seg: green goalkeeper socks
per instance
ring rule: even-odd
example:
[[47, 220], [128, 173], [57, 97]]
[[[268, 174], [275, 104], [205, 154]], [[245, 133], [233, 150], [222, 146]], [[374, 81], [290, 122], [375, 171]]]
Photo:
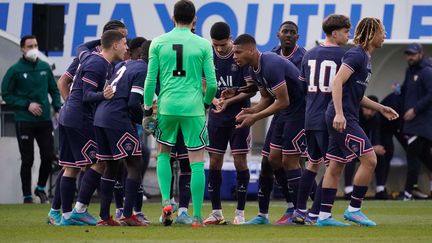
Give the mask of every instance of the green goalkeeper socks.
[[201, 220], [201, 211], [203, 202], [205, 187], [205, 179], [204, 166], [204, 162], [195, 162], [190, 164], [191, 170], [191, 178], [190, 185], [193, 207], [193, 216], [199, 217]]
[[170, 199], [170, 192], [171, 186], [172, 172], [170, 162], [170, 157], [169, 153], [159, 153], [157, 157], [157, 174], [159, 186], [161, 192], [162, 198], [162, 202], [169, 201]]

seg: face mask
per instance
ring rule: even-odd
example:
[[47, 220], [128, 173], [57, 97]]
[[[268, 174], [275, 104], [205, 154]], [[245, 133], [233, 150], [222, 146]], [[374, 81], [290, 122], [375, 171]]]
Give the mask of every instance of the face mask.
[[39, 53], [39, 50], [36, 48], [34, 48], [30, 50], [25, 54], [25, 58], [29, 60], [30, 61], [35, 62], [38, 57]]

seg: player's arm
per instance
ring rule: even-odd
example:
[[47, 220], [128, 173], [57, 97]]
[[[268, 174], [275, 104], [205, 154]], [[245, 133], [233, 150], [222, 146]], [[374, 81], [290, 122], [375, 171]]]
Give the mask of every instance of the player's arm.
[[150, 116], [152, 112], [150, 112], [152, 108], [153, 102], [153, 98], [155, 93], [157, 80], [158, 79], [159, 69], [159, 61], [157, 45], [157, 40], [153, 40], [150, 46], [149, 53], [149, 62], [148, 67], [147, 74], [144, 85], [144, 108], [146, 112], [145, 116]]
[[280, 111], [289, 106], [290, 102], [289, 101], [288, 89], [286, 84], [284, 80], [284, 84], [281, 85], [274, 89], [273, 88], [273, 92], [276, 97], [276, 98], [273, 103], [269, 105], [269, 106], [255, 114], [256, 118], [256, 120], [259, 120], [274, 114], [275, 113]]
[[332, 89], [332, 97], [335, 109], [336, 114], [333, 122], [333, 126], [337, 131], [342, 132], [346, 127], [346, 122], [343, 111], [342, 102], [342, 88], [343, 86], [352, 74], [353, 73], [352, 69], [351, 69], [345, 65], [341, 65], [341, 66], [334, 79]]
[[[105, 99], [103, 91], [98, 91], [98, 87], [103, 84], [104, 86], [105, 78], [100, 75], [101, 72], [97, 72], [96, 70], [91, 69], [86, 71], [85, 70], [83, 77], [82, 76], [83, 86], [83, 102], [99, 102]], [[111, 87], [108, 84], [107, 87]]]
[[385, 106], [377, 102], [373, 101], [366, 96], [363, 96], [363, 97], [360, 103], [362, 105], [361, 106], [378, 111], [385, 117], [389, 120], [394, 120], [398, 118], [399, 116], [397, 112], [390, 107]]
[[78, 46], [77, 49], [77, 55], [84, 51], [89, 51], [101, 45], [101, 40], [99, 39], [97, 40], [89, 41]]
[[132, 122], [140, 125], [143, 118], [143, 112], [142, 107], [143, 97], [144, 89], [143, 91], [144, 81], [146, 77], [146, 70], [142, 70], [144, 71], [139, 72], [137, 76], [135, 78], [132, 84], [131, 92], [130, 93], [128, 103], [129, 114]]
[[57, 83], [57, 86], [61, 96], [65, 101], [68, 97], [70, 92], [70, 86], [73, 81], [73, 78], [75, 74], [79, 64], [79, 58], [77, 57], [75, 58], [74, 58], [72, 62], [67, 69], [65, 73], [63, 73]]
[[204, 53], [204, 58], [203, 69], [205, 77], [206, 82], [206, 86], [204, 98], [204, 105], [208, 107], [212, 104], [213, 98], [215, 97], [217, 90], [217, 86], [215, 70], [213, 58], [213, 52], [210, 43], [206, 42], [206, 45]]
[[275, 101], [271, 95], [269, 94], [267, 90], [261, 87], [259, 89], [260, 95], [260, 99], [258, 103], [250, 108], [248, 108], [250, 113], [254, 113], [253, 114], [260, 112], [268, 107]]

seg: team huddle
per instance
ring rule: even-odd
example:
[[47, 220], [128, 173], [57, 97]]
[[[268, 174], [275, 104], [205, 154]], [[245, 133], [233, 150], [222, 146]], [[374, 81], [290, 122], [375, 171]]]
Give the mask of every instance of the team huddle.
[[[281, 44], [268, 52], [260, 52], [253, 37], [245, 33], [232, 40], [229, 25], [223, 22], [216, 22], [210, 29], [211, 44], [194, 33], [196, 21], [195, 8], [190, 0], [179, 0], [174, 7], [175, 29], [150, 41], [140, 37], [133, 39], [128, 46], [126, 41], [127, 27], [119, 21], [110, 21], [105, 26], [101, 39], [83, 44], [77, 49], [77, 57], [59, 81], [59, 89], [65, 101], [59, 118], [60, 153], [59, 162], [63, 169], [56, 181], [56, 191], [48, 217], [51, 223], [57, 225], [146, 226], [150, 223], [141, 210], [142, 204], [143, 150], [137, 128], [142, 125], [146, 133], [154, 135], [158, 143], [157, 174], [162, 200], [162, 210], [160, 222], [167, 226], [174, 222], [173, 214], [177, 211], [176, 224], [189, 224], [193, 227], [226, 224], [221, 202], [222, 167], [226, 150], [229, 143], [237, 174], [237, 207], [231, 224], [269, 224], [269, 211], [270, 197], [275, 181], [288, 205], [286, 211], [274, 224], [283, 225], [350, 226], [332, 217], [331, 210], [335, 200], [338, 182], [345, 164], [356, 158], [361, 162], [354, 180], [350, 204], [344, 213], [344, 219], [364, 226], [376, 226], [375, 222], [362, 213], [361, 205], [378, 160], [368, 138], [359, 125], [359, 110], [362, 106], [378, 111], [390, 121], [399, 117], [395, 110], [368, 99], [364, 94], [371, 77], [371, 53], [383, 44], [385, 32], [382, 22], [376, 18], [363, 18], [355, 29], [354, 46], [347, 51], [339, 47], [348, 43], [351, 22], [345, 15], [330, 15], [323, 21], [322, 28], [326, 36], [324, 42], [308, 51], [296, 44], [299, 37], [297, 24], [289, 21], [282, 23], [277, 34]], [[250, 149], [250, 128], [256, 121], [273, 115], [263, 146], [258, 196], [259, 213], [247, 222], [244, 212], [250, 175], [246, 156]], [[209, 152], [210, 164], [207, 184], [213, 211], [204, 219], [201, 214], [206, 182], [204, 171], [204, 150]], [[172, 159], [178, 159], [181, 169], [179, 183], [179, 205], [172, 199]], [[115, 186], [120, 183], [124, 189], [124, 199], [117, 208], [115, 218], [109, 214]], [[92, 196], [97, 188], [100, 196], [100, 221], [87, 211]], [[321, 164], [327, 166], [323, 180], [317, 184], [314, 179]], [[85, 169], [74, 208], [76, 179], [81, 170]], [[252, 106], [250, 100], [258, 91], [261, 95], [258, 103]], [[192, 199], [193, 215], [188, 215], [188, 204]], [[125, 165], [124, 178], [118, 178], [119, 171]], [[301, 168], [302, 157], [307, 158], [306, 169]], [[309, 210], [306, 203], [309, 197], [314, 201]]]

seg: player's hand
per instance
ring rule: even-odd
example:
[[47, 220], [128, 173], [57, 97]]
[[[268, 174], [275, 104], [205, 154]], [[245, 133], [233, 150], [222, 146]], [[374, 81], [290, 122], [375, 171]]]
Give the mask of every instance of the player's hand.
[[258, 91], [258, 87], [255, 84], [249, 83], [247, 85], [239, 88], [238, 91], [238, 92], [245, 93], [253, 93]]
[[152, 116], [146, 116], [148, 117], [144, 117], [142, 121], [142, 125], [145, 133], [147, 136], [152, 135], [154, 135], [155, 131], [157, 127], [157, 120]]
[[341, 133], [346, 129], [346, 120], [344, 116], [345, 115], [337, 114], [336, 114], [333, 121], [333, 128], [337, 131]]
[[238, 128], [251, 127], [256, 121], [257, 120], [255, 114], [243, 114], [241, 115], [236, 117], [236, 121], [238, 124], [237, 123], [236, 128]]
[[235, 96], [236, 94], [236, 90], [232, 88], [230, 88], [223, 90], [221, 93], [221, 98], [224, 99], [229, 99]]
[[387, 106], [383, 106], [380, 111], [381, 114], [389, 120], [394, 120], [398, 118], [399, 116], [399, 114], [393, 109]]
[[103, 91], [104, 98], [107, 100], [111, 99], [114, 95], [114, 92], [111, 86], [110, 85], [106, 85], [106, 86]]
[[215, 108], [217, 109], [212, 111], [215, 113], [220, 113], [226, 110], [226, 109], [230, 104], [229, 100], [222, 100], [224, 99], [220, 100], [219, 104], [220, 105]]
[[376, 145], [374, 146], [373, 147], [373, 148], [376, 154], [380, 156], [384, 155], [386, 152], [385, 148], [381, 145]]
[[217, 98], [214, 98], [212, 102], [213, 106], [214, 105], [216, 109], [217, 110], [221, 108], [221, 104], [220, 103], [222, 99], [218, 98], [220, 99]]
[[404, 115], [404, 120], [408, 121], [413, 120], [416, 116], [416, 112], [415, 114], [414, 108], [410, 108]]
[[255, 112], [251, 109], [253, 108], [248, 107], [246, 108], [242, 108], [242, 110], [236, 115], [236, 119], [241, 116], [245, 114], [252, 114]]
[[34, 115], [35, 116], [41, 116], [43, 112], [42, 108], [40, 104], [36, 102], [31, 102], [28, 107], [28, 111]]
[[55, 120], [58, 121], [59, 121], [59, 112], [55, 112], [54, 115]]

